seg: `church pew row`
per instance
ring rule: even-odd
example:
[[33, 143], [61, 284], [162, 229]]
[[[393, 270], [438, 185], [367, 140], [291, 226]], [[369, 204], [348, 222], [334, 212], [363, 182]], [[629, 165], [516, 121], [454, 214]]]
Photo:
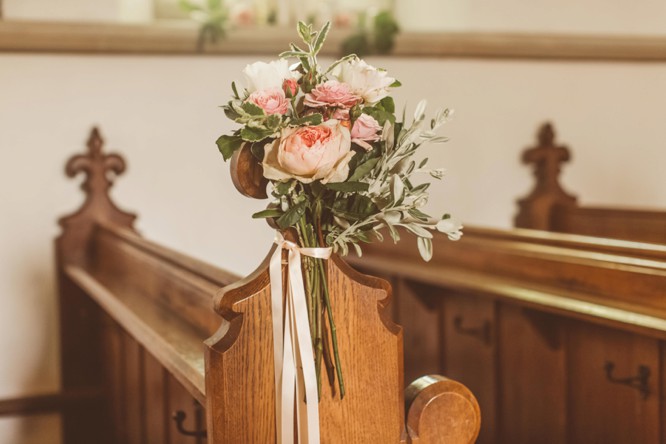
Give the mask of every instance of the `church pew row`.
[[393, 313], [405, 330], [405, 371], [407, 379], [421, 373], [442, 372], [462, 382], [475, 393], [485, 418], [478, 442], [515, 444], [666, 443], [666, 290], [666, 247], [654, 245], [525, 230], [501, 230], [466, 228], [462, 240], [452, 243], [443, 236], [434, 236], [434, 257], [428, 264], [421, 264], [416, 246], [387, 242], [364, 246], [362, 259], [349, 257], [349, 261], [367, 272], [385, 277], [394, 286]]
[[628, 207], [594, 207], [580, 206], [575, 196], [565, 191], [559, 180], [562, 165], [571, 159], [571, 153], [568, 147], [555, 143], [555, 134], [552, 124], [546, 123], [539, 128], [536, 147], [527, 149], [523, 154], [523, 162], [534, 166], [535, 185], [530, 194], [518, 201], [519, 211], [515, 219], [515, 227], [608, 238], [660, 244], [666, 245], [666, 211], [654, 209], [643, 209]]
[[[107, 195], [115, 177], [126, 168], [121, 156], [103, 153], [101, 135], [94, 129], [88, 143], [88, 153], [71, 157], [65, 170], [70, 177], [84, 172], [85, 203], [77, 212], [61, 219], [62, 233], [55, 242], [59, 292], [62, 381], [62, 393], [97, 393], [90, 401], [63, 406], [63, 440], [64, 444], [155, 443], [265, 444], [275, 442], [274, 385], [268, 273], [263, 263], [255, 273], [244, 279], [151, 242], [138, 235], [133, 227], [135, 215], [120, 210]], [[435, 374], [418, 379], [404, 391], [402, 329], [391, 321], [388, 309], [392, 290], [384, 281], [358, 273], [336, 257], [327, 262], [339, 339], [347, 392], [343, 402], [331, 395], [329, 386], [324, 383], [320, 405], [322, 443], [473, 443], [480, 428], [480, 411], [473, 394], [462, 384]]]

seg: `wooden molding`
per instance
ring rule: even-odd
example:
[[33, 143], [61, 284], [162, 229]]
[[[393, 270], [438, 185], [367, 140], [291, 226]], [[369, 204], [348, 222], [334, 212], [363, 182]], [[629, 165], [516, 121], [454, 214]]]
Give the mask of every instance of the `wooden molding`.
[[72, 390], [64, 392], [26, 396], [0, 400], [0, 417], [5, 416], [19, 416], [59, 412], [68, 407], [85, 404], [98, 399], [102, 396], [102, 389], [89, 389], [87, 390]]
[[[288, 48], [288, 43], [296, 39], [292, 28], [242, 29], [231, 31], [228, 38], [215, 45], [209, 46], [202, 52], [196, 50], [198, 32], [197, 25], [191, 22], [173, 20], [147, 25], [14, 21], [0, 22], [0, 52], [74, 53], [95, 54], [230, 55], [275, 55]], [[405, 32], [399, 35], [393, 55], [401, 57], [526, 59], [666, 62], [666, 36], [639, 36], [486, 32]], [[324, 50], [325, 55], [337, 55], [342, 41], [350, 31], [333, 31]]]

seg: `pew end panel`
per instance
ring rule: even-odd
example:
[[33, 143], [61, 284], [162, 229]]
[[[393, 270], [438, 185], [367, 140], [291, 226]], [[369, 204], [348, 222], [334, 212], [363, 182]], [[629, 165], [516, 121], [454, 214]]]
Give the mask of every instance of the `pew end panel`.
[[[342, 401], [335, 385], [330, 384], [324, 366], [322, 370], [321, 400], [319, 404], [320, 424], [323, 443], [353, 442], [404, 442], [404, 433], [402, 345], [402, 330], [390, 320], [388, 310], [391, 288], [385, 281], [357, 273], [335, 255], [328, 263], [329, 289], [335, 322], [346, 393]], [[275, 406], [270, 289], [266, 260], [260, 268], [246, 279], [221, 290], [217, 298], [216, 309], [227, 321], [216, 335], [207, 342], [207, 385], [216, 395], [207, 397], [209, 410], [221, 412], [209, 424], [212, 435], [218, 442], [259, 443], [273, 442], [275, 430], [274, 413]]]

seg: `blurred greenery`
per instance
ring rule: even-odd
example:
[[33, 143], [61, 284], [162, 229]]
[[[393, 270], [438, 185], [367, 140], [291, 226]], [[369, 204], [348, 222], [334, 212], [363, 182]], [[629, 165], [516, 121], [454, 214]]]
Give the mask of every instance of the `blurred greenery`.
[[357, 32], [346, 39], [342, 44], [342, 54], [357, 54], [360, 58], [372, 54], [385, 54], [390, 53], [394, 46], [396, 36], [399, 32], [399, 26], [391, 11], [386, 10], [377, 13], [369, 25], [366, 13], [360, 13]]

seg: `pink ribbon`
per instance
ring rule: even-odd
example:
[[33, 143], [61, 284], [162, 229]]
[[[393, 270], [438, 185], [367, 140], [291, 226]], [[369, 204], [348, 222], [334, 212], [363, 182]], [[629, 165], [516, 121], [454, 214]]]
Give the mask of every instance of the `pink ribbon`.
[[[283, 237], [281, 233], [276, 232], [275, 242], [278, 247], [271, 258], [269, 270], [270, 275], [273, 331], [275, 378], [277, 440], [279, 444], [319, 444], [320, 438], [317, 385], [312, 344], [310, 333], [307, 304], [301, 265], [301, 255], [322, 259], [330, 259], [332, 248], [303, 248]], [[282, 259], [282, 249], [288, 250], [286, 297], [283, 304]], [[297, 436], [294, 436], [294, 412], [296, 412]]]

